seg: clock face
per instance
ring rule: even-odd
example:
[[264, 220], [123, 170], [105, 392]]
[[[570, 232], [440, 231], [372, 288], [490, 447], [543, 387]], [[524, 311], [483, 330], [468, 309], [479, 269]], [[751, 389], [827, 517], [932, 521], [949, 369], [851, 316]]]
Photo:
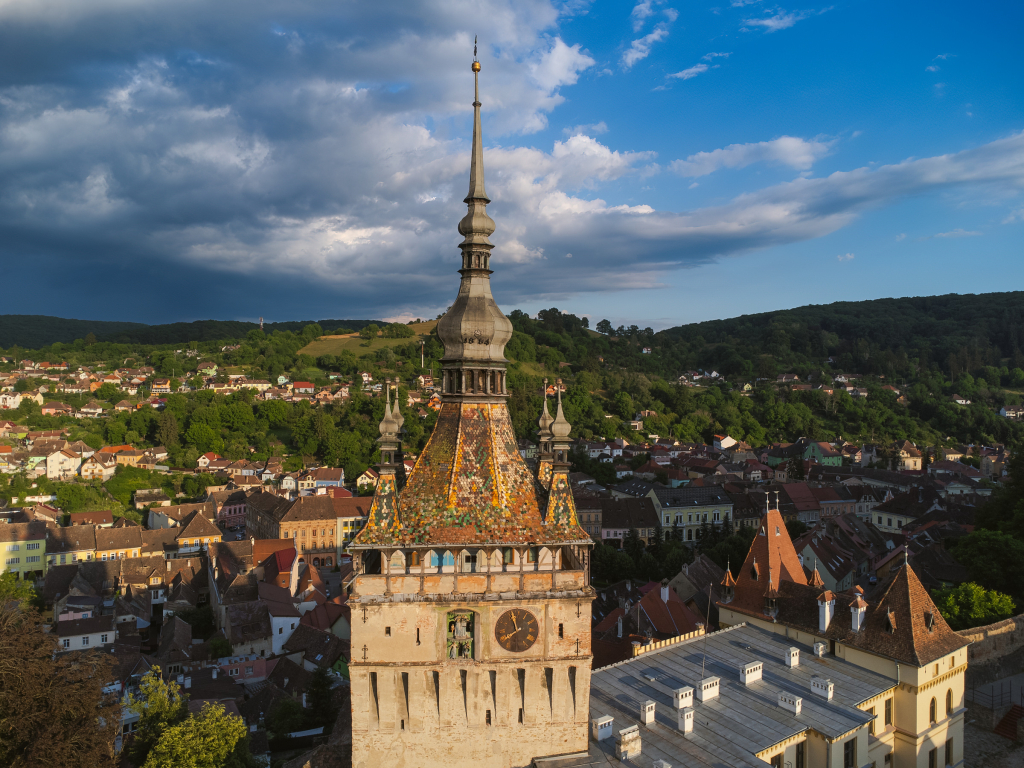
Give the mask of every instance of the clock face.
[[539, 626], [536, 617], [529, 611], [519, 608], [514, 608], [505, 612], [500, 616], [495, 624], [495, 636], [501, 647], [510, 652], [523, 652], [530, 648], [539, 636]]

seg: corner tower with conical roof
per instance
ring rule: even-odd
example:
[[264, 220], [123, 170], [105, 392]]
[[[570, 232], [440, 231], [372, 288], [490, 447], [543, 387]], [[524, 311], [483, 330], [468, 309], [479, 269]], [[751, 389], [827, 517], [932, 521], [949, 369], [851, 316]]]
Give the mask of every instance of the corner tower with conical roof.
[[592, 542], [579, 525], [568, 481], [569, 425], [560, 409], [543, 424], [551, 455], [548, 483], [541, 483], [521, 458], [507, 405], [505, 346], [513, 329], [494, 301], [490, 288], [493, 221], [486, 212], [479, 89], [479, 63], [474, 61], [474, 122], [467, 213], [459, 223], [462, 257], [459, 294], [437, 327], [443, 345], [442, 404], [434, 430], [403, 486], [400, 480], [400, 419], [387, 405], [380, 427], [380, 478], [366, 525], [352, 543], [354, 577], [350, 590], [353, 765], [493, 766], [505, 768], [530, 764], [533, 758], [572, 754], [586, 749], [591, 668], [589, 558]]

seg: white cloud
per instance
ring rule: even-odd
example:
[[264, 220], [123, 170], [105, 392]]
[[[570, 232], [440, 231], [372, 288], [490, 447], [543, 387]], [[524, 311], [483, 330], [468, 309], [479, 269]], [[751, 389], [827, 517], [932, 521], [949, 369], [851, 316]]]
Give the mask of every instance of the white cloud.
[[758, 162], [785, 165], [798, 170], [808, 170], [817, 160], [826, 155], [833, 143], [814, 140], [809, 141], [798, 137], [784, 136], [773, 140], [746, 144], [735, 144], [709, 152], [701, 152], [690, 156], [684, 160], [673, 161], [670, 165], [671, 170], [684, 176], [695, 177], [707, 175], [721, 168], [742, 168]]
[[956, 238], [980, 236], [984, 233], [977, 231], [969, 231], [959, 228], [951, 231], [935, 234], [934, 237], [943, 238]]
[[1010, 213], [1002, 222], [1004, 224], [1008, 224], [1012, 223], [1016, 221], [1024, 221], [1024, 208], [1022, 208], [1017, 210]]
[[895, 238], [896, 242], [900, 242], [906, 239], [907, 236], [906, 233], [899, 233]]
[[853, 260], [855, 258], [855, 254], [851, 253], [847, 253], [845, 254], [841, 254], [836, 256], [837, 260], [841, 262]]
[[668, 23], [661, 23], [656, 26], [652, 32], [641, 38], [632, 41], [630, 48], [622, 55], [621, 62], [622, 67], [627, 70], [649, 55], [652, 46], [656, 43], [666, 38], [669, 34]]
[[717, 57], [726, 58], [731, 55], [731, 52], [710, 52], [701, 58], [706, 61], [710, 61]]
[[742, 20], [743, 28], [760, 28], [767, 33], [771, 33], [792, 27], [798, 22], [813, 14], [809, 11], [803, 11], [787, 12], [780, 10], [776, 14], [762, 18], [754, 18]]
[[698, 182], [692, 182], [688, 187], [688, 189], [694, 189], [700, 186]]
[[702, 73], [706, 72], [709, 68], [708, 64], [700, 63], [691, 67], [676, 73], [668, 75], [669, 78], [676, 78], [685, 80], [693, 78]]
[[732, 0], [731, 5], [733, 7], [743, 7], [756, 4], [762, 1], [760, 0]]
[[925, 71], [930, 72], [938, 72], [941, 68], [935, 65], [931, 65], [931, 66], [926, 67]]
[[568, 136], [583, 135], [599, 135], [607, 132], [608, 128], [605, 122], [602, 121], [594, 124], [582, 124], [571, 127], [564, 128], [563, 133]]
[[946, 53], [944, 54], [940, 54], [935, 56], [934, 60], [946, 60], [952, 57], [955, 57], [955, 54], [950, 54]]
[[632, 26], [634, 32], [638, 32], [643, 26], [646, 19], [655, 13], [652, 7], [654, 0], [640, 0], [634, 7], [631, 12]]

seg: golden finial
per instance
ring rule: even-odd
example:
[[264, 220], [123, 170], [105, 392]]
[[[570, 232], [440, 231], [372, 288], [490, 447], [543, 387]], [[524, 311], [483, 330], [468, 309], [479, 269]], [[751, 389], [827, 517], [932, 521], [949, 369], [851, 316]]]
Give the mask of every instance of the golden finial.
[[478, 55], [477, 50], [477, 42], [478, 38], [476, 35], [474, 38], [474, 60], [472, 64], [472, 71], [477, 74], [481, 69], [481, 65], [477, 59]]

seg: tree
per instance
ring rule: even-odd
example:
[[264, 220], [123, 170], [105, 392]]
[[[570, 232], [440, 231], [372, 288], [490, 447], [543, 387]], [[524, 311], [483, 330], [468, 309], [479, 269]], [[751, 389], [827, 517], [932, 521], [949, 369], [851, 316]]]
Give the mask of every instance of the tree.
[[789, 480], [802, 481], [805, 477], [803, 461], [801, 457], [795, 457], [787, 463], [787, 474]]
[[30, 603], [35, 599], [36, 595], [32, 582], [27, 580], [19, 579], [16, 573], [8, 571], [0, 575], [0, 607], [12, 601], [21, 601], [26, 603]]
[[287, 698], [282, 700], [273, 708], [267, 721], [268, 728], [276, 734], [284, 734], [302, 729], [304, 722], [304, 716], [303, 709], [299, 703], [293, 699]]
[[597, 331], [605, 335], [611, 335], [613, 331], [613, 328], [611, 324], [607, 319], [603, 319], [597, 323], [596, 328]]
[[207, 604], [199, 607], [185, 609], [176, 613], [174, 616], [189, 624], [192, 628], [193, 637], [203, 639], [209, 638], [216, 630], [214, 614], [211, 605]]
[[140, 683], [140, 696], [129, 694], [126, 707], [140, 716], [137, 732], [129, 750], [132, 761], [135, 765], [148, 765], [148, 757], [166, 731], [184, 720], [188, 713], [185, 695], [175, 682], [162, 680], [160, 666], [154, 666], [143, 677]]
[[365, 341], [370, 342], [377, 337], [380, 330], [379, 326], [373, 323], [363, 327], [359, 332], [359, 337]]
[[932, 594], [936, 605], [942, 615], [953, 630], [962, 630], [994, 623], [1009, 618], [1015, 614], [1014, 600], [1008, 595], [994, 590], [986, 590], [977, 583], [969, 582], [953, 588], [937, 590]]
[[239, 741], [245, 738], [247, 731], [244, 721], [235, 715], [229, 715], [220, 703], [206, 702], [198, 716], [189, 716], [177, 724], [167, 728], [154, 746], [142, 768], [220, 768], [227, 764]]
[[972, 581], [989, 590], [1002, 589], [1017, 599], [1024, 597], [1024, 573], [1020, 566], [1024, 559], [1024, 543], [1007, 533], [985, 530], [977, 530], [958, 540], [950, 551], [958, 561], [967, 568]]
[[46, 631], [41, 615], [23, 604], [0, 601], [0, 714], [0, 764], [12, 768], [44, 768], [51, 766], [74, 768], [111, 768], [115, 767], [114, 742], [120, 719], [120, 710], [116, 697], [105, 695], [101, 687], [112, 678], [113, 662], [111, 655], [94, 652], [58, 653], [55, 636]]
[[333, 723], [336, 714], [333, 705], [331, 691], [331, 681], [330, 677], [325, 669], [318, 667], [314, 673], [311, 681], [306, 691], [309, 717], [313, 726], [327, 726]]
[[791, 540], [795, 540], [807, 532], [807, 525], [798, 520], [789, 520], [784, 523]]
[[623, 551], [631, 557], [635, 564], [639, 564], [645, 550], [643, 541], [640, 537], [638, 532], [635, 528], [631, 528], [627, 533], [623, 542]]
[[217, 659], [226, 657], [232, 655], [232, 648], [230, 642], [226, 639], [222, 637], [215, 637], [210, 641], [209, 646], [211, 657]]
[[113, 403], [119, 401], [123, 398], [123, 394], [119, 388], [113, 383], [102, 384], [93, 394], [98, 400], [104, 400]]
[[156, 439], [158, 443], [166, 447], [172, 447], [178, 445], [178, 423], [174, 413], [169, 411], [166, 411], [160, 414], [157, 422]]

